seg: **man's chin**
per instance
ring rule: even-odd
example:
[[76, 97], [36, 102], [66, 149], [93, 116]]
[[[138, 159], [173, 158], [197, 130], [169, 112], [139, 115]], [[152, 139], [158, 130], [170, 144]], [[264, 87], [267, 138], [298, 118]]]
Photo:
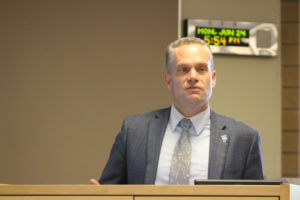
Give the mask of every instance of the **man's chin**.
[[188, 97], [187, 102], [189, 105], [197, 106], [197, 107], [206, 103], [200, 98], [189, 98]]
[[200, 102], [198, 103], [203, 102], [203, 98], [198, 94], [191, 94], [187, 96], [187, 101], [194, 102]]

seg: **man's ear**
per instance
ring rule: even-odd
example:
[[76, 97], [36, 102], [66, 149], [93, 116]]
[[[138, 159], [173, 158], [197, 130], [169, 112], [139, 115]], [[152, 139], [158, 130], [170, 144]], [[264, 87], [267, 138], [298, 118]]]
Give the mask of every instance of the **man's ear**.
[[164, 78], [166, 84], [168, 89], [171, 90], [171, 79], [169, 74], [167, 73], [165, 73]]
[[216, 84], [216, 71], [214, 70], [212, 70], [212, 88], [215, 88]]

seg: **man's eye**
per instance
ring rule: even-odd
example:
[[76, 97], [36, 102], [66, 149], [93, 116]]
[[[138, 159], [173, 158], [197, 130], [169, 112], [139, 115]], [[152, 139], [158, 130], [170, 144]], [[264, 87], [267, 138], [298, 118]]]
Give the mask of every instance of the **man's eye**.
[[187, 67], [183, 67], [182, 70], [183, 72], [187, 72], [188, 70], [188, 68]]
[[177, 70], [180, 72], [188, 72], [189, 68], [188, 70], [188, 67], [182, 66], [184, 67], [181, 67]]
[[201, 72], [207, 71], [208, 70], [204, 67], [201, 67], [197, 70]]

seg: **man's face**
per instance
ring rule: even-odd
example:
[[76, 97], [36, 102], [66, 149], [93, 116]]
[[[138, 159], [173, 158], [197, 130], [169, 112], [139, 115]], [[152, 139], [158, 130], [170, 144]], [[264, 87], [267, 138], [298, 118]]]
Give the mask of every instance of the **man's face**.
[[201, 108], [203, 110], [208, 106], [208, 102], [211, 96], [212, 92], [212, 88], [214, 88], [216, 83], [216, 71], [211, 69], [210, 56], [207, 48], [198, 44], [183, 44], [175, 49], [170, 57], [171, 58], [169, 64], [170, 74], [165, 74], [165, 81], [169, 90], [172, 92], [173, 98], [173, 102], [176, 108], [180, 111], [184, 109], [191, 108]]

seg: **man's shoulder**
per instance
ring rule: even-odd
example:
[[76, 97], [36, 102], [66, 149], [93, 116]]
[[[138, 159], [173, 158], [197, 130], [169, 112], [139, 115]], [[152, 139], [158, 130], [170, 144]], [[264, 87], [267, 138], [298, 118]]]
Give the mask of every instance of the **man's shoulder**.
[[236, 132], [241, 133], [252, 133], [256, 134], [259, 132], [244, 122], [239, 120], [232, 117], [231, 117], [217, 113], [212, 110], [211, 113], [211, 117], [212, 123], [218, 126], [222, 129], [226, 128], [227, 130]]
[[170, 107], [166, 107], [168, 108], [165, 108], [154, 110], [147, 112], [138, 114], [130, 115], [125, 117], [125, 121], [137, 121], [135, 120], [141, 121], [145, 121], [153, 119], [159, 119], [164, 118], [162, 119], [169, 118], [170, 112]]

